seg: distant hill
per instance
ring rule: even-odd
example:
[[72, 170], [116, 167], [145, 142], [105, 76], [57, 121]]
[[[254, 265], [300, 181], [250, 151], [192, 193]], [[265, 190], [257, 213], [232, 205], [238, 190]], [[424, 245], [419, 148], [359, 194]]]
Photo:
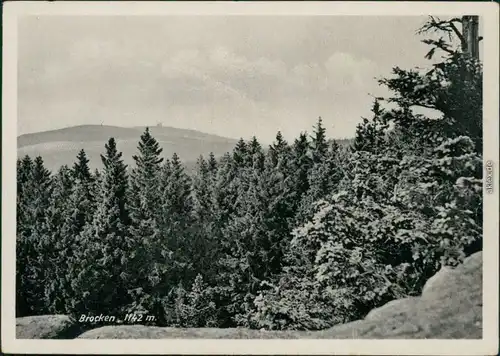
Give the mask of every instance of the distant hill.
[[[54, 171], [64, 164], [71, 165], [75, 162], [78, 151], [83, 148], [86, 152], [90, 160], [89, 166], [93, 169], [102, 167], [100, 156], [104, 151], [104, 145], [110, 137], [116, 138], [118, 150], [123, 152], [123, 159], [127, 165], [134, 165], [132, 156], [137, 154], [137, 146], [141, 135], [146, 127], [134, 127], [130, 128], [111, 126], [89, 125], [83, 125], [43, 132], [26, 134], [19, 136], [17, 141], [18, 157], [29, 155], [33, 157], [40, 155], [44, 160], [47, 168]], [[158, 140], [163, 150], [162, 155], [169, 159], [175, 151], [181, 159], [190, 168], [201, 153], [206, 156], [211, 152], [218, 156], [232, 150], [237, 140], [192, 130], [174, 128], [170, 127], [150, 127], [151, 134]]]
[[335, 141], [341, 146], [345, 147], [349, 146], [353, 144], [354, 140], [353, 138], [338, 138], [334, 139], [329, 139], [329, 142]]
[[[93, 125], [82, 125], [55, 130], [21, 135], [17, 138], [18, 158], [27, 155], [32, 157], [41, 156], [44, 160], [46, 167], [52, 171], [57, 171], [63, 163], [72, 166], [80, 149], [84, 148], [90, 160], [89, 164], [92, 169], [102, 168], [100, 156], [104, 151], [104, 145], [110, 137], [114, 137], [119, 151], [123, 152], [123, 160], [130, 166], [134, 166], [133, 155], [137, 154], [137, 146], [145, 127], [125, 127]], [[233, 149], [238, 140], [193, 130], [157, 126], [150, 127], [150, 131], [163, 149], [162, 156], [169, 159], [175, 151], [188, 170], [193, 168], [197, 159], [201, 154], [206, 158], [211, 151], [218, 157]], [[335, 139], [340, 144], [344, 146], [352, 144], [352, 139]], [[263, 144], [265, 150], [268, 146]]]

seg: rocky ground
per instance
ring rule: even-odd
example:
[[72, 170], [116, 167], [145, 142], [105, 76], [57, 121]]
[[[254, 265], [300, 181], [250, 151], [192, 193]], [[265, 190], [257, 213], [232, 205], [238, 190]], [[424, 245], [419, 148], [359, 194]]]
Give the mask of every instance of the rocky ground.
[[388, 339], [456, 338], [478, 339], [482, 338], [482, 253], [480, 252], [468, 257], [465, 262], [455, 269], [445, 268], [428, 280], [420, 297], [413, 297], [392, 301], [381, 307], [373, 310], [364, 319], [341, 325], [323, 331], [307, 332], [277, 332], [240, 329], [193, 328], [189, 329], [150, 327], [141, 325], [104, 326], [81, 333], [77, 322], [72, 322], [69, 317], [61, 315], [33, 316], [16, 319], [17, 338], [26, 339], [58, 339], [65, 338], [100, 339], [147, 339], [180, 338], [239, 339], [266, 338], [316, 338], [339, 339], [345, 338]]
[[33, 316], [18, 318], [16, 320], [16, 339], [70, 339], [75, 338], [84, 331], [80, 329], [79, 325], [70, 319], [70, 317], [63, 315], [44, 315], [40, 316]]

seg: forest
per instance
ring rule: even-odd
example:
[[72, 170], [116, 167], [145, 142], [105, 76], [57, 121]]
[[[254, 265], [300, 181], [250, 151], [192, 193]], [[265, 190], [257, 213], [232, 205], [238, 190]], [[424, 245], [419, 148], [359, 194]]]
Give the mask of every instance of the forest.
[[[162, 149], [147, 128], [139, 138], [134, 167], [127, 167], [113, 137], [103, 147], [102, 169], [91, 171], [83, 148], [72, 166], [62, 166], [56, 173], [45, 169], [42, 157], [24, 157], [17, 160], [16, 316], [62, 314], [74, 316], [103, 314], [123, 317], [129, 313], [155, 316], [146, 324], [179, 327], [241, 327], [272, 330], [318, 330], [364, 317], [371, 310], [393, 299], [420, 294], [425, 281], [444, 265], [455, 266], [467, 256], [482, 249], [482, 66], [478, 58], [445, 38], [452, 32], [456, 19], [446, 21], [430, 18], [421, 31], [444, 34], [440, 40], [424, 40], [430, 47], [429, 60], [442, 53], [441, 59], [433, 62], [431, 70], [394, 68], [391, 77], [379, 79], [379, 84], [390, 89], [390, 97], [374, 99], [371, 116], [362, 120], [350, 145], [342, 145], [328, 137], [321, 117], [313, 128], [287, 143], [279, 131], [270, 147], [263, 147], [255, 136], [250, 140], [240, 139], [234, 149], [219, 158], [208, 152], [199, 158], [194, 172], [188, 172], [176, 153], [168, 159], [161, 158]], [[414, 107], [430, 108], [443, 114], [439, 120], [415, 112]]]

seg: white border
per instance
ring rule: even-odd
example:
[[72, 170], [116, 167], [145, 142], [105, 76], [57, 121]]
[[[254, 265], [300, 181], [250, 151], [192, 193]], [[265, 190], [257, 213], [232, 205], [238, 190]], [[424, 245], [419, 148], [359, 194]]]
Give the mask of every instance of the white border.
[[[3, 72], [2, 153], [2, 293], [1, 318], [2, 326], [1, 339], [2, 351], [7, 353], [126, 354], [343, 354], [470, 355], [496, 355], [498, 351], [498, 241], [499, 139], [499, 109], [498, 105], [499, 91], [499, 7], [496, 3], [456, 2], [338, 2], [153, 2], [142, 1], [132, 2], [33, 2], [8, 2], [3, 4]], [[15, 227], [17, 124], [17, 17], [23, 15], [233, 15], [360, 15], [366, 16], [404, 15], [451, 15], [476, 14], [481, 16], [484, 23], [484, 160], [494, 161], [494, 194], [484, 196], [483, 299], [483, 340], [234, 340], [178, 339], [164, 340], [15, 340]]]

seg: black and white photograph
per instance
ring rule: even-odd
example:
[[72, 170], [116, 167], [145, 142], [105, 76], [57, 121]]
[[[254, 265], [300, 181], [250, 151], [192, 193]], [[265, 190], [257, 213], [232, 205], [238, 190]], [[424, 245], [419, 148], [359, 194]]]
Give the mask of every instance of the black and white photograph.
[[54, 2], [7, 2], [3, 4], [2, 221], [2, 351], [31, 353], [316, 354], [403, 354], [481, 355], [498, 353], [498, 88], [499, 8], [495, 3], [351, 2]]

